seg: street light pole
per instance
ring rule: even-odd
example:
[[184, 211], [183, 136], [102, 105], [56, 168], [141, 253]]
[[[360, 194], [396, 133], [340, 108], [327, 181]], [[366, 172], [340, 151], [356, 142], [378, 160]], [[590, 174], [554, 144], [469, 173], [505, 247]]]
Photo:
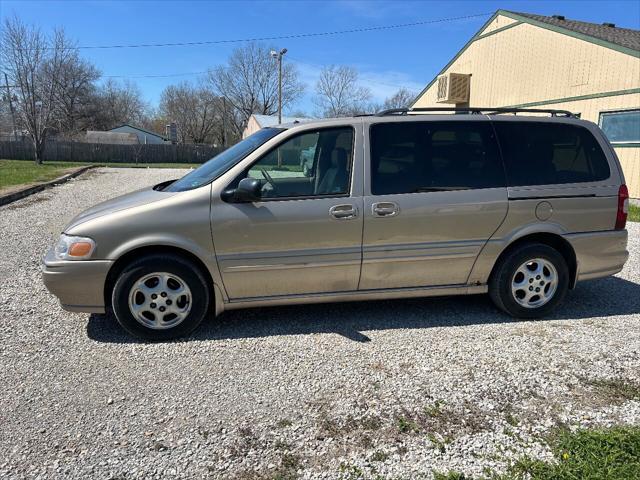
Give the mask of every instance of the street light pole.
[[287, 53], [287, 49], [283, 48], [278, 52], [273, 49], [270, 53], [271, 57], [278, 59], [278, 119], [278, 124], [282, 124], [282, 57]]

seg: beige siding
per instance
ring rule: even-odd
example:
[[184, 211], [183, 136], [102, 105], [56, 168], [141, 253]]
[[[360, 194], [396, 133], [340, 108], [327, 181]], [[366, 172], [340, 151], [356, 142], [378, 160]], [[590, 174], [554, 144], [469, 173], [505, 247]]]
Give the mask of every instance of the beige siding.
[[629, 189], [630, 196], [633, 198], [640, 198], [640, 148], [636, 147], [632, 147], [630, 148], [617, 148], [615, 149], [624, 171], [626, 183]]
[[[556, 103], [547, 103], [538, 107], [565, 109], [581, 114], [583, 118], [597, 123], [601, 111], [640, 108], [640, 93], [598, 97], [576, 101], [561, 101], [570, 97], [601, 94], [640, 88], [640, 59], [618, 51], [566, 35], [528, 24], [524, 23], [474, 41], [454, 60], [445, 73], [471, 73], [470, 106], [489, 107], [521, 106], [525, 104], [560, 100]], [[640, 198], [639, 148], [617, 148], [633, 198]], [[443, 106], [435, 101], [437, 84], [433, 83], [415, 103], [415, 107]], [[499, 15], [483, 30], [483, 34], [514, 22], [511, 18]]]

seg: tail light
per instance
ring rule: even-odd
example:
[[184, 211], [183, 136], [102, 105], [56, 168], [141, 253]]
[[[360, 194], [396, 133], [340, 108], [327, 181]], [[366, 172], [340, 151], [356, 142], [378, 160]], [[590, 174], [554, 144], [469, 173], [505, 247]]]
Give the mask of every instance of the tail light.
[[620, 186], [618, 194], [618, 203], [615, 228], [617, 230], [622, 230], [625, 228], [628, 214], [629, 197], [628, 188], [624, 184]]

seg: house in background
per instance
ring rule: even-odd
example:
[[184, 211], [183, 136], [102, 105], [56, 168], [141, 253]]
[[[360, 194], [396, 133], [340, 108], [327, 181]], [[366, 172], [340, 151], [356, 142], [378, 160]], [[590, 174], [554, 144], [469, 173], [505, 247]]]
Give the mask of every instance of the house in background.
[[[243, 139], [249, 136], [262, 128], [277, 126], [278, 124], [278, 115], [270, 115], [252, 114], [249, 118], [247, 125], [244, 130], [242, 136]], [[282, 116], [282, 124], [300, 122], [300, 123], [313, 120], [312, 118], [302, 117], [286, 117]]]
[[139, 144], [138, 137], [133, 133], [105, 131], [94, 131], [88, 130], [86, 133], [83, 141], [87, 143], [121, 145], [135, 145]]
[[613, 145], [622, 164], [631, 197], [640, 198], [640, 30], [619, 28], [609, 23], [597, 24], [567, 19], [561, 15], [547, 16], [498, 10], [425, 88], [417, 97], [412, 107], [503, 107], [563, 109], [579, 114], [582, 118], [599, 124]]
[[123, 125], [110, 129], [109, 132], [124, 133], [136, 134], [139, 144], [161, 144], [170, 143], [165, 137], [159, 134], [137, 127], [127, 124], [123, 124]]

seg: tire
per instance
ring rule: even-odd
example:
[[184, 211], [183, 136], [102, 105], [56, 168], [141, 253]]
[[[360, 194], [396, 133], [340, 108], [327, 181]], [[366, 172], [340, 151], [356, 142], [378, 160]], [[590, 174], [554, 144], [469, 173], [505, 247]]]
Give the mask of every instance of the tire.
[[117, 279], [112, 292], [112, 308], [118, 323], [129, 333], [144, 340], [157, 341], [169, 340], [187, 335], [199, 326], [209, 310], [210, 294], [207, 282], [197, 266], [184, 258], [169, 254], [155, 254], [142, 257], [134, 261], [123, 270]]
[[525, 319], [530, 319], [543, 317], [553, 310], [565, 297], [569, 284], [569, 269], [563, 256], [556, 250], [548, 245], [537, 243], [528, 243], [515, 248], [504, 257], [496, 267], [489, 281], [489, 295], [496, 306], [513, 317]]

